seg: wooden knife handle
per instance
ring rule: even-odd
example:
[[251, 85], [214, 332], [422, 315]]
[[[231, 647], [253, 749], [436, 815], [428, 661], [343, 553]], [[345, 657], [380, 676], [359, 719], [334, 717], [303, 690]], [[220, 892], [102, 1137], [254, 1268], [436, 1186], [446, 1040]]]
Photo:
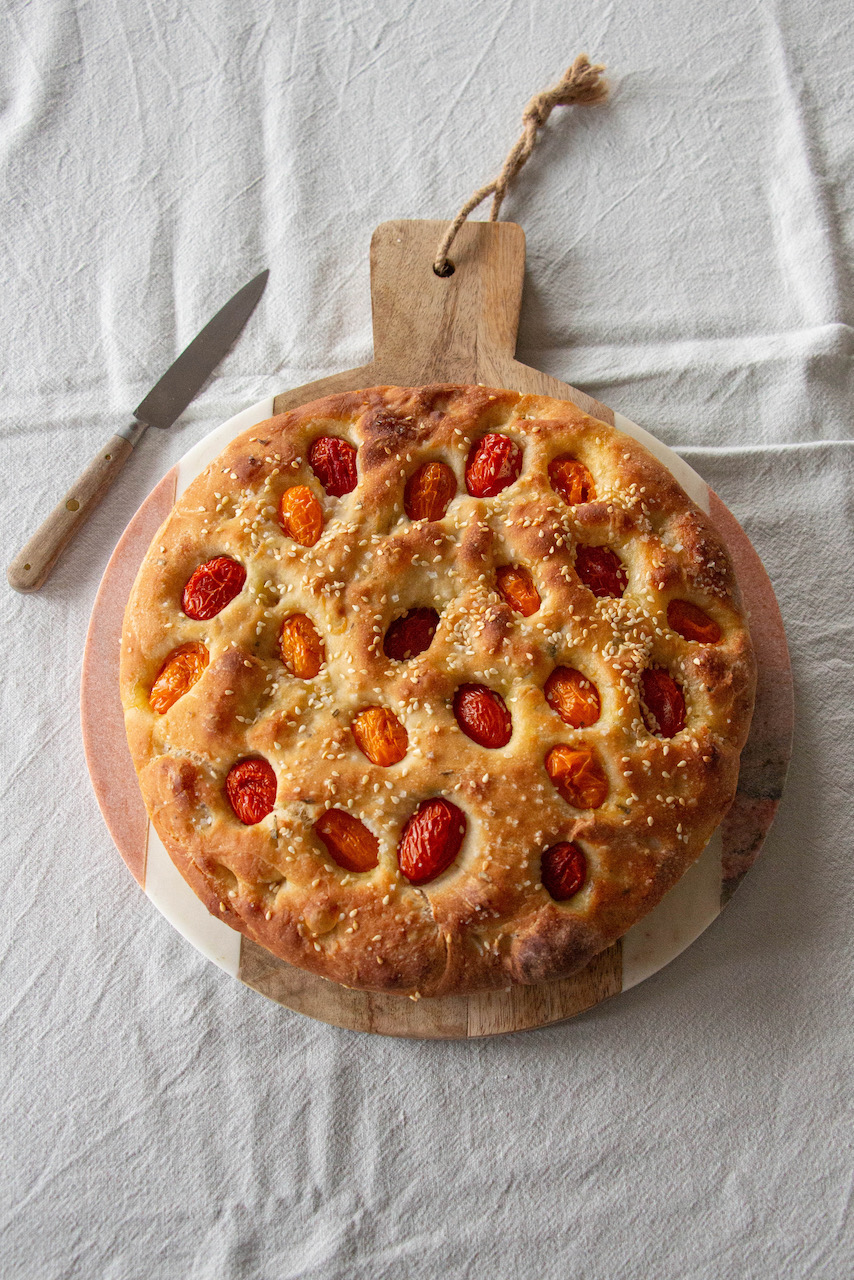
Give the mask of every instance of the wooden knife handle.
[[[93, 511], [121, 470], [134, 448], [134, 441], [116, 433], [101, 449], [8, 567], [7, 576], [10, 585], [19, 592], [34, 592], [42, 586], [62, 552]], [[127, 434], [134, 435], [132, 426]]]

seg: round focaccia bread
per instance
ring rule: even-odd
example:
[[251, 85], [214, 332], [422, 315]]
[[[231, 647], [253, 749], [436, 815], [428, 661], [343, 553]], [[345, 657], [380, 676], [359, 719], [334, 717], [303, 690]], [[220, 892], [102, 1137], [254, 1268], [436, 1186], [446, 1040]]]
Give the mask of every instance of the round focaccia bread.
[[430, 997], [570, 976], [642, 918], [696, 859], [732, 801], [753, 706], [755, 674], [750, 637], [731, 564], [712, 526], [663, 465], [638, 443], [567, 402], [477, 386], [436, 385], [416, 388], [378, 387], [327, 398], [266, 421], [239, 436], [185, 491], [151, 545], [130, 595], [123, 631], [121, 681], [129, 744], [150, 818], [178, 869], [210, 911], [286, 961], [349, 987]]

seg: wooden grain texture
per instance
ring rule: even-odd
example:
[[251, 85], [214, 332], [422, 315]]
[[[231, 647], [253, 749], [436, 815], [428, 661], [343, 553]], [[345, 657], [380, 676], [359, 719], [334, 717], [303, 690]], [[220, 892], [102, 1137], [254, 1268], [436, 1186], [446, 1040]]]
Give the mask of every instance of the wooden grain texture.
[[420, 999], [348, 990], [282, 961], [245, 937], [241, 945], [239, 979], [260, 993], [297, 1012], [340, 1027], [396, 1037], [432, 1039], [484, 1037], [540, 1027], [571, 1018], [621, 990], [621, 947], [619, 942], [595, 958], [580, 974], [568, 980], [466, 996]]
[[514, 359], [525, 267], [525, 236], [518, 224], [466, 222], [455, 240], [453, 256], [454, 275], [438, 278], [431, 268], [436, 246], [448, 223], [440, 221], [394, 221], [379, 225], [371, 239], [370, 262], [374, 357], [368, 364], [283, 392], [274, 399], [275, 414], [326, 395], [376, 385], [421, 385], [433, 381], [487, 384], [570, 400], [587, 412], [613, 425], [613, 412], [583, 392]]
[[[370, 363], [285, 392], [274, 398], [275, 414], [327, 395], [377, 385], [421, 385], [432, 382], [477, 383], [566, 399], [613, 426], [613, 412], [584, 393], [514, 359], [525, 267], [525, 238], [521, 227], [512, 223], [464, 223], [453, 246], [454, 274], [442, 279], [432, 269], [436, 246], [449, 223], [438, 221], [392, 221], [378, 226], [372, 238], [370, 260], [374, 355]], [[243, 938], [239, 976], [246, 984], [289, 1008], [336, 1026], [393, 1036], [427, 1038], [480, 1037], [533, 1028], [572, 1017], [621, 990], [621, 945], [616, 943], [573, 979], [464, 997], [412, 999], [347, 990], [287, 964]]]
[[97, 454], [10, 564], [7, 573], [8, 582], [15, 590], [26, 593], [36, 591], [42, 586], [62, 552], [91, 514], [118, 475], [133, 450], [132, 442], [115, 434]]

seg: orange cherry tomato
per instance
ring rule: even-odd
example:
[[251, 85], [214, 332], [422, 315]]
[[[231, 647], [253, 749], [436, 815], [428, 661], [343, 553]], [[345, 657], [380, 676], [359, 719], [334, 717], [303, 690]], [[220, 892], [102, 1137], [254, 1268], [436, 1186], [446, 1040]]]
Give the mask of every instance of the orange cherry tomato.
[[562, 797], [572, 806], [579, 809], [593, 809], [601, 806], [608, 794], [608, 783], [607, 778], [593, 750], [587, 746], [573, 747], [566, 744], [559, 744], [550, 750], [546, 757], [546, 769], [551, 780]]
[[371, 706], [360, 712], [351, 723], [351, 730], [359, 748], [372, 763], [382, 767], [388, 767], [401, 761], [406, 754], [408, 743], [408, 735], [405, 728], [390, 709], [379, 706]]
[[315, 825], [314, 830], [325, 845], [330, 857], [346, 871], [358, 873], [373, 869], [378, 863], [379, 841], [361, 820], [342, 809], [330, 809], [325, 812]]
[[575, 505], [591, 501], [596, 496], [593, 478], [588, 468], [582, 463], [570, 455], [566, 454], [556, 458], [549, 464], [548, 473], [552, 486], [568, 505]]
[[541, 599], [529, 572], [523, 565], [504, 565], [496, 569], [496, 580], [498, 591], [513, 610], [527, 618], [539, 610]]
[[151, 707], [160, 714], [164, 714], [171, 706], [197, 683], [209, 663], [209, 654], [205, 646], [198, 642], [189, 642], [178, 647], [169, 654], [152, 686], [149, 699]]
[[593, 683], [575, 669], [561, 666], [556, 668], [549, 677], [544, 687], [545, 699], [566, 724], [576, 728], [582, 728], [594, 724], [599, 718], [601, 705], [597, 689]]
[[669, 627], [687, 640], [707, 644], [715, 644], [719, 642], [722, 634], [719, 625], [700, 608], [688, 601], [676, 599], [669, 602], [667, 609], [667, 619]]
[[410, 478], [405, 487], [404, 500], [404, 508], [407, 515], [411, 520], [422, 520], [435, 521], [443, 518], [451, 501], [456, 493], [457, 486], [455, 474], [448, 465], [440, 462], [428, 462], [421, 466]]
[[297, 485], [289, 488], [282, 494], [280, 505], [280, 523], [285, 533], [300, 545], [308, 547], [315, 545], [319, 538], [323, 527], [323, 513], [320, 503], [309, 487], [304, 485]]
[[293, 675], [301, 679], [312, 679], [318, 674], [325, 659], [324, 646], [312, 621], [304, 614], [293, 614], [284, 620], [280, 636], [280, 649], [283, 662]]

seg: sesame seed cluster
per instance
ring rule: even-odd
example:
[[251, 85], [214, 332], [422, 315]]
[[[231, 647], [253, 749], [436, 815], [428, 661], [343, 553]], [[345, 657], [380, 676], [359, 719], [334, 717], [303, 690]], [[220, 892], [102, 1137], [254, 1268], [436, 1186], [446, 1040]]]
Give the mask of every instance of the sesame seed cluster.
[[130, 597], [122, 640], [122, 693], [129, 743], [150, 818], [179, 869], [210, 910], [283, 959], [347, 986], [410, 995], [443, 995], [564, 977], [578, 970], [653, 907], [697, 857], [732, 801], [753, 705], [755, 671], [749, 633], [729, 558], [712, 526], [663, 466], [638, 443], [568, 403], [489, 387], [370, 388], [309, 404], [246, 431], [190, 485], [152, 543]]

